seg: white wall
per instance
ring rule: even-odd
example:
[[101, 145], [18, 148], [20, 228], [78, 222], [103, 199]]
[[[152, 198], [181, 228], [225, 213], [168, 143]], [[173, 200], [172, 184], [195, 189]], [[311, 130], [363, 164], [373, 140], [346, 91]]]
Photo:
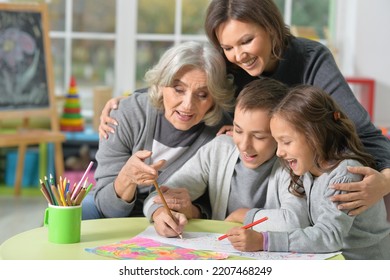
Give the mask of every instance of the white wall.
[[374, 109], [374, 123], [379, 126], [390, 127], [390, 54], [388, 50], [390, 43], [390, 33], [389, 29], [390, 23], [390, 0], [344, 0], [337, 2], [338, 7], [337, 11], [336, 46], [338, 50], [338, 59], [340, 67], [344, 75], [366, 77], [375, 79], [376, 83], [376, 87]]

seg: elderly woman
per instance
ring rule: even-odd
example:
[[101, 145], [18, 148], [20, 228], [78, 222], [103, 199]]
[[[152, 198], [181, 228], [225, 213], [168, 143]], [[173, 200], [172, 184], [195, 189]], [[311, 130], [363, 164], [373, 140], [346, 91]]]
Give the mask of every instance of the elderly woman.
[[[213, 139], [222, 125], [231, 124], [232, 120], [227, 112], [233, 108], [234, 92], [232, 81], [228, 78], [224, 60], [216, 49], [206, 44], [194, 42], [188, 42], [173, 47], [166, 52], [155, 66], [145, 74], [145, 79], [149, 86], [146, 94], [140, 91], [121, 101], [117, 110], [112, 111], [112, 115], [119, 123], [113, 135], [106, 139], [101, 138], [96, 156], [98, 164], [95, 174], [97, 185], [83, 202], [83, 219], [92, 219], [108, 217], [124, 217], [142, 215], [142, 208], [143, 200], [152, 188], [154, 180], [158, 182], [164, 181], [185, 162], [203, 145]], [[202, 209], [194, 206], [196, 215], [200, 217]]]

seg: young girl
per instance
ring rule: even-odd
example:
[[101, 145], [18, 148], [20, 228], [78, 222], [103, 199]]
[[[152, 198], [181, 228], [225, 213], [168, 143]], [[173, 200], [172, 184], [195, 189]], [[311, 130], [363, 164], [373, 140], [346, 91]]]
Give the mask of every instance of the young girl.
[[[372, 157], [366, 153], [357, 135], [353, 124], [334, 101], [323, 91], [315, 87], [306, 85], [297, 87], [291, 90], [276, 108], [272, 111], [271, 124], [271, 132], [278, 144], [277, 155], [288, 168], [291, 179], [289, 186], [285, 186], [285, 192], [290, 192], [298, 196], [306, 196], [308, 213], [311, 226], [286, 232], [266, 231], [267, 224], [271, 223], [283, 225], [281, 221], [268, 221], [255, 227], [253, 231], [236, 228], [229, 231], [229, 239], [235, 248], [244, 251], [254, 251], [258, 250], [273, 251], [290, 251], [306, 253], [322, 253], [342, 250], [345, 259], [390, 259], [390, 225], [386, 219], [386, 212], [383, 199], [358, 216], [351, 216], [345, 211], [338, 210], [337, 204], [328, 199], [338, 191], [328, 187], [335, 183], [352, 182], [361, 180], [362, 176], [347, 172], [347, 166], [374, 166]], [[261, 209], [251, 209], [246, 216], [246, 222], [252, 221], [263, 216]], [[276, 190], [277, 186], [268, 185], [268, 192]]]

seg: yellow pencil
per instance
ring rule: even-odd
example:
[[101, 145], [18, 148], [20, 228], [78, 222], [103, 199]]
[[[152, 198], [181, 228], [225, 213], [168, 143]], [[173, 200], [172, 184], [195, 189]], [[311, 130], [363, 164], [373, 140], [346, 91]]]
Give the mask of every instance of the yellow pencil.
[[57, 188], [59, 193], [59, 196], [63, 206], [67, 206], [64, 195], [63, 191], [59, 184], [57, 184]]
[[51, 189], [56, 201], [57, 201], [58, 206], [65, 206], [63, 205], [58, 192], [55, 186], [53, 185], [51, 185]]

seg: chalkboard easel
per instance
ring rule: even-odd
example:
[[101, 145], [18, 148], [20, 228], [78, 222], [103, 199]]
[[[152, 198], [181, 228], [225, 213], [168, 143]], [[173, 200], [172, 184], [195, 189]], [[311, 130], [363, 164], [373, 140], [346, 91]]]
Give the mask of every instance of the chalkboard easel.
[[[46, 4], [0, 3], [0, 120], [11, 119], [19, 119], [23, 120], [24, 127], [14, 133], [4, 133], [0, 135], [0, 147], [18, 147], [18, 159], [15, 184], [15, 194], [19, 195], [21, 191], [20, 184], [24, 166], [24, 159], [27, 146], [50, 142], [55, 144], [55, 164], [57, 179], [63, 172], [63, 159], [62, 144], [65, 140], [64, 134], [60, 132], [57, 109], [55, 103], [53, 76], [50, 42], [48, 37], [49, 29], [48, 13]], [[50, 129], [29, 129], [28, 120], [33, 117], [48, 119], [50, 123]]]

